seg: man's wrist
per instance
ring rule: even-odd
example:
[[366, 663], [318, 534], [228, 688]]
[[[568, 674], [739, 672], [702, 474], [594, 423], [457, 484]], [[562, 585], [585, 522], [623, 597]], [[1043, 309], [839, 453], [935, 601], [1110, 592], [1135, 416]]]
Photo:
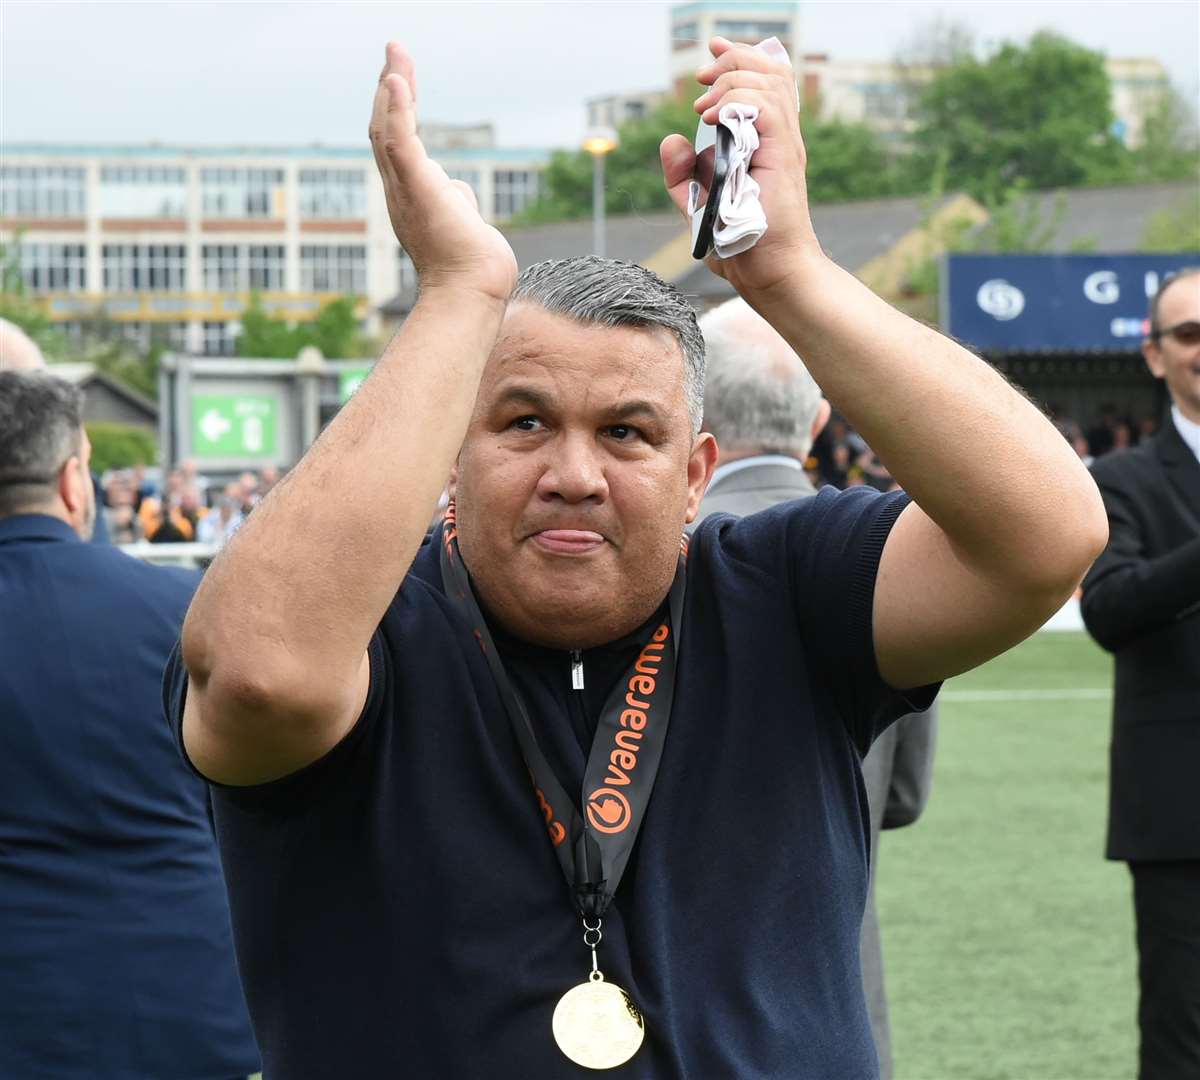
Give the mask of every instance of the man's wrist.
[[828, 287], [830, 280], [842, 271], [817, 245], [803, 245], [770, 254], [781, 272], [769, 284], [759, 288], [745, 288], [742, 297], [766, 318], [768, 311], [777, 310], [794, 311], [808, 303], [820, 305], [819, 294]]
[[470, 310], [489, 308], [502, 314], [509, 303], [509, 297], [516, 282], [505, 288], [503, 284], [495, 282], [474, 282], [457, 275], [441, 276], [429, 275], [421, 278], [416, 289], [416, 304], [425, 307], [444, 305], [455, 307], [467, 305]]

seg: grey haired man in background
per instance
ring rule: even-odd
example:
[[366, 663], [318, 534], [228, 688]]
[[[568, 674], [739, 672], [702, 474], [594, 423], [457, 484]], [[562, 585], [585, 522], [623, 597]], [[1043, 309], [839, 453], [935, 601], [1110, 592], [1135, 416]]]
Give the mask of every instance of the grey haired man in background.
[[[720, 512], [743, 516], [783, 502], [817, 494], [803, 467], [812, 445], [830, 417], [831, 407], [799, 356], [775, 330], [739, 297], [714, 308], [699, 319], [706, 349], [705, 429], [715, 436], [720, 450], [717, 466], [692, 529], [707, 515]], [[903, 717], [879, 736], [861, 765], [870, 808], [870, 882], [860, 944], [864, 987], [883, 1080], [890, 1080], [893, 1071], [880, 932], [875, 903], [875, 882], [880, 830], [913, 824], [924, 809], [930, 792], [937, 717], [936, 701], [928, 710]]]

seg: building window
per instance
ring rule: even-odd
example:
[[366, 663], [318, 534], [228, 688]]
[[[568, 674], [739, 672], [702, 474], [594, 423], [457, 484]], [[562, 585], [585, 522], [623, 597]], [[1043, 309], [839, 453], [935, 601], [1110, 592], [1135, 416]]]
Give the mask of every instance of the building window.
[[277, 291], [284, 289], [285, 250], [282, 245], [248, 245], [248, 287], [253, 290]]
[[105, 292], [153, 291], [178, 291], [184, 289], [186, 278], [186, 258], [184, 245], [142, 245], [106, 244], [102, 247], [103, 287]]
[[284, 172], [277, 169], [206, 168], [201, 170], [202, 200], [202, 213], [205, 218], [283, 218], [285, 214]]
[[282, 290], [284, 280], [284, 247], [280, 245], [233, 245], [224, 244], [202, 246], [202, 260], [205, 290], [240, 293], [249, 290]]
[[211, 291], [240, 291], [244, 290], [245, 274], [245, 249], [236, 245], [202, 245], [202, 260], [204, 284], [205, 289]]
[[19, 218], [83, 218], [86, 211], [86, 187], [85, 170], [81, 167], [0, 166], [0, 217]]
[[149, 351], [151, 340], [151, 324], [141, 321], [118, 322], [117, 327], [120, 339], [139, 352], [144, 353]]
[[702, 43], [699, 39], [699, 25], [695, 22], [675, 24], [672, 30], [672, 47], [673, 51], [683, 50]]
[[909, 88], [900, 83], [863, 83], [855, 87], [862, 95], [864, 118], [869, 120], [892, 121], [902, 121], [907, 118], [909, 111]]
[[498, 219], [507, 219], [520, 212], [527, 205], [536, 200], [538, 191], [538, 173], [534, 170], [496, 170], [494, 177], [494, 217]]
[[303, 245], [300, 249], [301, 286], [303, 290], [313, 292], [366, 293], [366, 248], [361, 245]]
[[35, 293], [42, 293], [54, 291], [84, 291], [86, 287], [86, 257], [84, 245], [37, 243], [22, 243], [19, 247], [19, 267], [21, 278], [28, 290]]
[[156, 321], [147, 323], [149, 341], [151, 345], [163, 348], [175, 352], [187, 352], [188, 323], [180, 321], [160, 322]]
[[187, 210], [187, 179], [183, 168], [169, 168], [134, 166], [117, 166], [101, 168], [99, 196], [99, 216], [106, 218], [184, 218]]
[[356, 169], [300, 169], [299, 174], [299, 211], [302, 219], [360, 219], [366, 216], [365, 171]]
[[203, 355], [210, 356], [229, 356], [234, 354], [236, 337], [233, 329], [235, 324], [227, 322], [216, 322], [204, 321], [203, 326]]
[[450, 179], [462, 181], [468, 184], [474, 192], [477, 202], [482, 208], [481, 187], [481, 177], [479, 169], [467, 168], [446, 168], [447, 175]]
[[415, 267], [407, 253], [403, 248], [398, 248], [399, 289], [402, 291], [409, 287], [417, 284], [418, 277]]

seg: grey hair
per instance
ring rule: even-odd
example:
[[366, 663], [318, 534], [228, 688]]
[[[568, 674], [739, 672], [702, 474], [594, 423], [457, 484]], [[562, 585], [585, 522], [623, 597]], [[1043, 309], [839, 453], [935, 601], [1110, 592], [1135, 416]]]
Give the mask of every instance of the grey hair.
[[707, 312], [699, 322], [705, 338], [709, 367], [709, 377], [705, 405], [705, 424], [722, 448], [786, 454], [802, 459], [807, 456], [812, 444], [812, 427], [822, 399], [822, 392], [800, 358], [777, 332], [739, 297]]
[[82, 449], [82, 423], [83, 393], [77, 386], [44, 371], [0, 371], [0, 517], [25, 512], [46, 504], [53, 496], [61, 467]]
[[521, 272], [509, 302], [532, 302], [551, 312], [583, 323], [610, 327], [663, 328], [669, 331], [680, 346], [684, 361], [684, 392], [693, 434], [699, 433], [703, 416], [705, 373], [704, 343], [693, 307], [675, 287], [640, 265], [592, 256], [537, 262]]

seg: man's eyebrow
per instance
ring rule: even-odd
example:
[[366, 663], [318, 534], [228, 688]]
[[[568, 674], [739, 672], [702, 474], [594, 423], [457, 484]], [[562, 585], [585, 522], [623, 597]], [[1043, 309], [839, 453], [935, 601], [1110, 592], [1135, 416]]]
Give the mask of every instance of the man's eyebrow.
[[514, 384], [505, 388], [495, 399], [492, 408], [502, 408], [519, 403], [528, 405], [536, 411], [545, 412], [551, 408], [551, 400], [546, 394], [530, 386], [519, 384]]
[[659, 406], [648, 400], [637, 399], [620, 403], [612, 408], [609, 413], [614, 419], [623, 420], [645, 417], [657, 422], [662, 422], [664, 418], [663, 411]]

